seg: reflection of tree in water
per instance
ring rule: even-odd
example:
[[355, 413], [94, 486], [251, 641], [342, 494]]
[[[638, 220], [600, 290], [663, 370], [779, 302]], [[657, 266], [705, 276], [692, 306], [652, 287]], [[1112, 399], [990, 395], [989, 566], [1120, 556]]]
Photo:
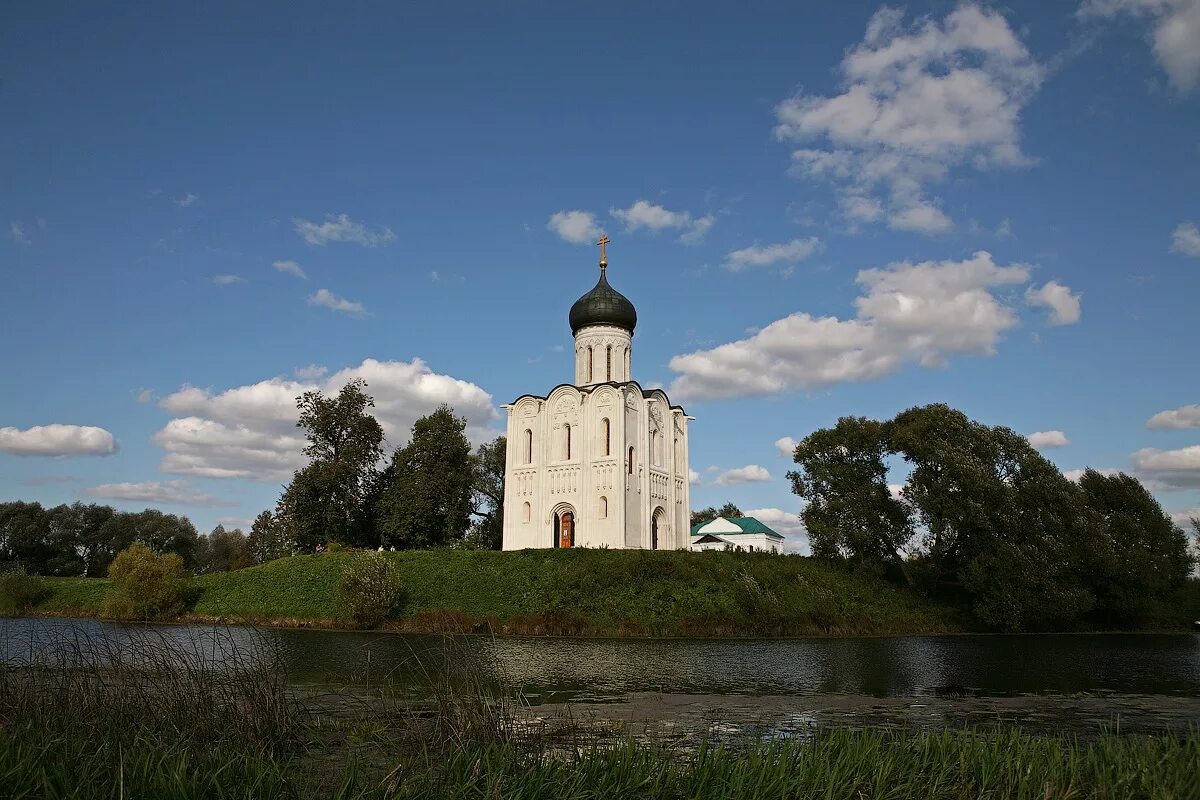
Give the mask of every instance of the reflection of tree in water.
[[156, 641], [193, 662], [229, 667], [280, 658], [292, 683], [354, 686], [366, 682], [418, 689], [436, 675], [464, 677], [488, 687], [514, 686], [537, 700], [612, 699], [631, 692], [754, 695], [856, 694], [874, 696], [1112, 692], [1175, 695], [1200, 695], [1200, 637], [1184, 634], [975, 635], [908, 637], [810, 638], [767, 640], [676, 640], [452, 637], [335, 631], [254, 629], [246, 627], [126, 625], [85, 620], [9, 619], [0, 621], [0, 660], [11, 662], [31, 652], [46, 652], [67, 660], [100, 645], [109, 653], [143, 653]]

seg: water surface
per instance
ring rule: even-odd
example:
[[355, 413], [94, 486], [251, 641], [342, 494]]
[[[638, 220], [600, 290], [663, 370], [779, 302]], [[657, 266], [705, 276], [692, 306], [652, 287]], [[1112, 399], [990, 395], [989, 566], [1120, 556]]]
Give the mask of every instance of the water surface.
[[966, 694], [981, 696], [1093, 693], [1200, 696], [1200, 634], [1082, 634], [915, 636], [735, 640], [689, 639], [667, 640], [613, 639], [445, 637], [333, 631], [226, 628], [198, 625], [149, 626], [73, 620], [19, 618], [0, 620], [0, 659], [11, 660], [50, 647], [54, 658], [66, 661], [99, 642], [117, 651], [156, 639], [186, 649], [194, 659], [219, 665], [246, 659], [279, 658], [293, 683], [304, 685], [359, 685], [386, 681], [399, 686], [420, 684], [450, 658], [469, 661], [487, 682], [514, 686], [541, 700], [604, 700], [641, 692], [754, 696], [851, 694], [879, 697], [903, 697]]

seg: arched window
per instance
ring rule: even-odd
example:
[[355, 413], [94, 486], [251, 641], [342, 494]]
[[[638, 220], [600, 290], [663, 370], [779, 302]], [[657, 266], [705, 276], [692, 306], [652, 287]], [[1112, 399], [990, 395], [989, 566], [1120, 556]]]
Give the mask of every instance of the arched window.
[[612, 346], [608, 344], [606, 351], [606, 380], [611, 381], [612, 379]]
[[657, 431], [652, 431], [650, 444], [651, 448], [651, 462], [653, 466], [661, 466], [660, 449], [661, 434]]
[[631, 445], [628, 450], [628, 463], [627, 468], [630, 475], [634, 474], [634, 449]]
[[533, 436], [531, 429], [526, 429], [524, 435], [524, 464], [532, 464]]
[[531, 505], [526, 501], [523, 505], [523, 522], [528, 523], [531, 517]]
[[606, 497], [601, 496], [599, 502], [599, 518], [607, 518], [608, 514], [608, 502]]
[[564, 458], [568, 460], [571, 458], [572, 444], [572, 429], [570, 425], [566, 423], [565, 428], [565, 439]]
[[593, 383], [593, 349], [590, 344], [587, 348], [587, 383]]
[[611, 454], [610, 419], [603, 417], [601, 425], [602, 429], [603, 448], [602, 452], [604, 456], [610, 456]]

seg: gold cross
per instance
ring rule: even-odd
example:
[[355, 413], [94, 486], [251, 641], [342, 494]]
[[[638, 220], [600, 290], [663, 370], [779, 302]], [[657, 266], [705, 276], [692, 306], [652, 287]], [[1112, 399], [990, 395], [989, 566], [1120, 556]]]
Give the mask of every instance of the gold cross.
[[610, 241], [606, 235], [602, 233], [601, 237], [596, 244], [600, 246], [600, 265], [606, 265], [606, 246]]

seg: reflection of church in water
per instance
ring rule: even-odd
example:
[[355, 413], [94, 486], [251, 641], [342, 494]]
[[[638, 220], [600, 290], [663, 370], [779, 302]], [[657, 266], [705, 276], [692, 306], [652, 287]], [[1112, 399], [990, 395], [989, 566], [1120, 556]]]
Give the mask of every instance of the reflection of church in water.
[[505, 407], [508, 415], [503, 536], [504, 550], [581, 546], [618, 548], [681, 549], [689, 544], [688, 417], [661, 389], [645, 390], [632, 378], [632, 339], [637, 317], [633, 304], [609, 285], [606, 275], [605, 237], [601, 237], [600, 281], [571, 307], [569, 320], [575, 342], [575, 382], [558, 385], [547, 396], [523, 395]]

